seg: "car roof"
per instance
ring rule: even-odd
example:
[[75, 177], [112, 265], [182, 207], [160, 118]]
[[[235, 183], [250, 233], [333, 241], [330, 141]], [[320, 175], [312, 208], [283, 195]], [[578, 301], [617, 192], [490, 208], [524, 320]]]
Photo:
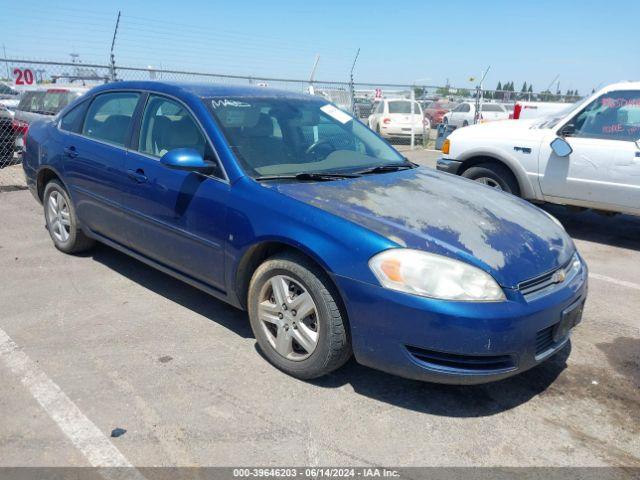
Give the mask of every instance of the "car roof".
[[129, 89], [146, 90], [178, 96], [186, 94], [191, 94], [202, 98], [209, 97], [273, 97], [322, 100], [321, 97], [313, 96], [306, 94], [272, 88], [247, 85], [238, 85], [206, 83], [159, 81], [124, 81], [105, 84], [94, 88], [91, 92]]

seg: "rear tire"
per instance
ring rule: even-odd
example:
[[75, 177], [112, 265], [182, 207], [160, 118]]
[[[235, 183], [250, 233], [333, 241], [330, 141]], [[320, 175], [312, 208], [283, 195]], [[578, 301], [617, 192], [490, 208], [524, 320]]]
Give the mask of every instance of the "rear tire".
[[462, 127], [465, 127], [469, 125], [468, 121], [466, 120], [465, 120], [462, 125]]
[[462, 176], [494, 188], [519, 196], [520, 192], [517, 180], [511, 171], [506, 167], [497, 163], [483, 163], [471, 167], [463, 172]]
[[67, 192], [63, 185], [57, 180], [52, 180], [46, 185], [43, 197], [43, 202], [44, 212], [47, 229], [56, 248], [64, 253], [73, 254], [88, 250], [95, 244], [94, 240], [86, 236], [79, 227], [75, 209]]
[[351, 347], [345, 316], [340, 305], [337, 291], [323, 271], [303, 256], [291, 253], [273, 255], [255, 270], [249, 286], [248, 297], [248, 311], [252, 329], [259, 346], [264, 355], [274, 366], [288, 374], [300, 379], [313, 379], [340, 368], [351, 357]]

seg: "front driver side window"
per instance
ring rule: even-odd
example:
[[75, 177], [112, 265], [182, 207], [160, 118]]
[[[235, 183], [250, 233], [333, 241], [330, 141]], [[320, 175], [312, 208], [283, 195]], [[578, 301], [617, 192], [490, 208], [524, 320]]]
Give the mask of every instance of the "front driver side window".
[[164, 97], [151, 95], [145, 108], [140, 134], [139, 145], [140, 152], [160, 158], [168, 151], [179, 148], [192, 148], [198, 151], [205, 160], [215, 161], [204, 136], [195, 121], [187, 110], [182, 104]]
[[563, 129], [566, 136], [628, 141], [635, 141], [640, 139], [640, 91], [615, 91], [603, 95], [591, 103], [583, 110], [569, 123], [572, 127], [565, 126]]

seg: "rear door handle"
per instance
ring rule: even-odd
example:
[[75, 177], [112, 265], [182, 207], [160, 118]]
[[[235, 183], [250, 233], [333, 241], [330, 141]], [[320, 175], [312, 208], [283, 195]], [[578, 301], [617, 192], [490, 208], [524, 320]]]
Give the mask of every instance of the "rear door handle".
[[74, 158], [78, 156], [78, 152], [77, 152], [75, 147], [73, 146], [71, 146], [64, 149], [64, 151], [65, 155], [71, 158]]
[[142, 169], [138, 169], [136, 170], [127, 170], [127, 174], [129, 178], [137, 182], [138, 183], [143, 183], [147, 182], [148, 178], [147, 177]]

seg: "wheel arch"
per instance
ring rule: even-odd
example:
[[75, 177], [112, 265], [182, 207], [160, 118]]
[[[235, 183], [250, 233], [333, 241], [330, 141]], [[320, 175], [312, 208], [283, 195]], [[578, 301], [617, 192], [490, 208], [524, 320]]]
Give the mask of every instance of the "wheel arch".
[[490, 153], [478, 152], [470, 155], [463, 159], [459, 171], [456, 173], [461, 176], [465, 171], [474, 166], [484, 163], [493, 163], [500, 164], [511, 172], [514, 176], [519, 187], [520, 193], [523, 198], [536, 198], [535, 191], [524, 169], [516, 162], [508, 160], [501, 156], [494, 153]]
[[43, 199], [44, 191], [47, 184], [52, 180], [58, 180], [69, 193], [69, 191], [65, 183], [62, 179], [58, 171], [54, 168], [50, 166], [42, 166], [38, 171], [36, 175], [36, 190], [39, 201], [42, 203]]
[[350, 330], [348, 314], [342, 291], [334, 280], [331, 271], [323, 261], [314, 253], [300, 245], [297, 245], [282, 239], [271, 239], [261, 241], [252, 245], [245, 251], [237, 265], [234, 272], [235, 276], [232, 283], [238, 306], [246, 311], [249, 284], [256, 269], [268, 258], [276, 254], [288, 252], [301, 256], [321, 270], [325, 276], [336, 296], [335, 300], [341, 311], [349, 335], [351, 335]]

